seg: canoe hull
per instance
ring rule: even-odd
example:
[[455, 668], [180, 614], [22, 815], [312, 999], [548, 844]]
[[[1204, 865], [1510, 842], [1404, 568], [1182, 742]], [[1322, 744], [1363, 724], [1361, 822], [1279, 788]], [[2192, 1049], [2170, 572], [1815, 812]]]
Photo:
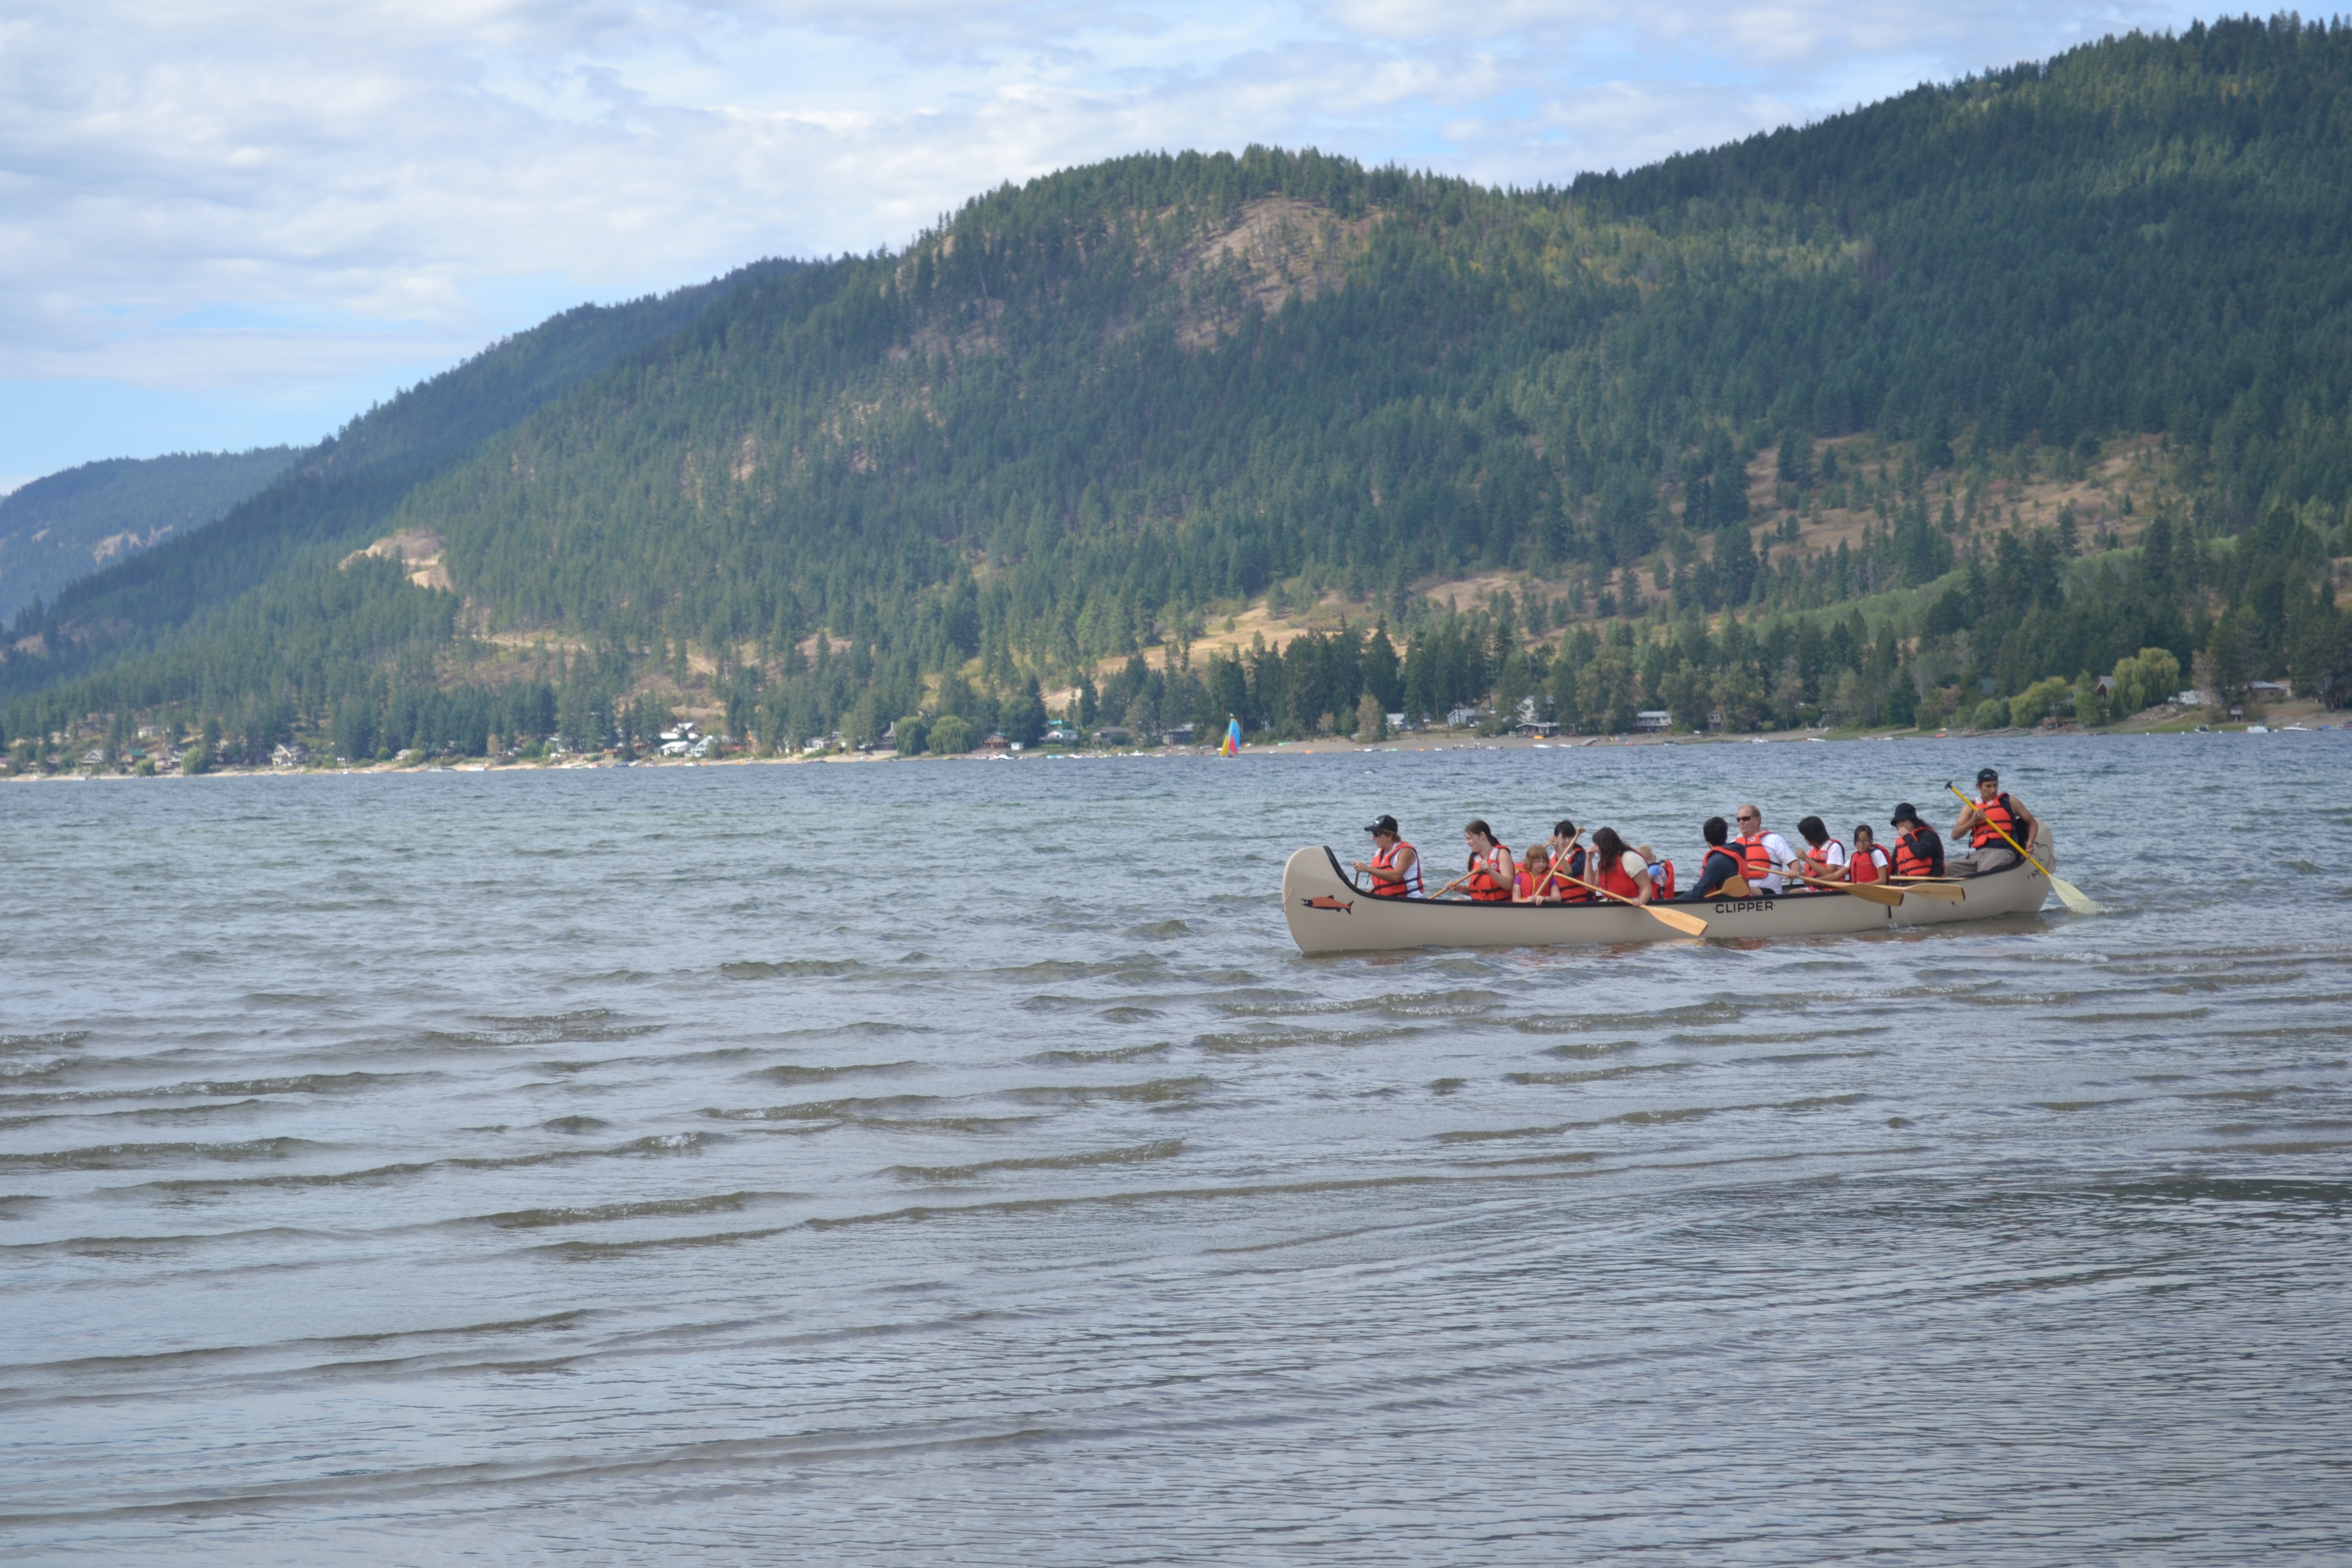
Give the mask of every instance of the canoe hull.
[[[1612, 944], [1690, 938], [1651, 915], [1620, 905], [1536, 906], [1374, 898], [1351, 882], [1331, 849], [1311, 846], [1296, 851], [1284, 868], [1283, 910], [1295, 942], [1307, 954], [1403, 949]], [[1967, 896], [1956, 903], [1907, 895], [1895, 910], [1836, 891], [1790, 893], [1776, 898], [1675, 902], [1671, 909], [1699, 916], [1708, 923], [1705, 940], [1735, 941], [1874, 932], [1915, 926], [1950, 923], [2040, 910], [2051, 890], [2047, 878], [2028, 864], [1958, 882]], [[2054, 848], [2046, 829], [2034, 847], [2044, 866], [2055, 866]]]

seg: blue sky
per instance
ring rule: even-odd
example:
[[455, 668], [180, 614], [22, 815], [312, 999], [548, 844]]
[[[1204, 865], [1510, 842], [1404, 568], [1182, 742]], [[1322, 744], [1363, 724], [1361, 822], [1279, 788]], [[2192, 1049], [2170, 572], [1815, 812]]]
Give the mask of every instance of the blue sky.
[[677, 287], [760, 257], [892, 247], [982, 188], [1135, 150], [1298, 145], [1523, 185], [1643, 163], [2128, 29], [2184, 26], [2194, 13], [2170, 5], [1888, 0], [1877, 5], [1529, 0], [1204, 4], [887, 0], [846, 6], [791, 0], [357, 0], [306, 6], [228, 0], [16, 0], [0, 22], [0, 489], [91, 458], [313, 440], [371, 403], [570, 304]]

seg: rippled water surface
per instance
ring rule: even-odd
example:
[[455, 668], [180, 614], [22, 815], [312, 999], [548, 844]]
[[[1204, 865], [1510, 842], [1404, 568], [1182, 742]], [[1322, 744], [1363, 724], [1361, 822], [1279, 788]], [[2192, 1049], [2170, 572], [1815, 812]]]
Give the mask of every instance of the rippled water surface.
[[[1662, 749], [103, 783], [0, 789], [9, 900], [0, 946], [0, 1552], [35, 1560], [843, 1562], [1559, 1562], [1641, 1551], [1670, 1562], [2323, 1563], [2352, 1549], [2347, 1356], [2352, 1183], [2352, 739], [2337, 734]], [[1390, 811], [1444, 859], [1474, 813], [1519, 844], [1562, 812], [1687, 852], [1698, 817], [1755, 797], [1783, 830], [1804, 812], [1875, 822], [1990, 759], [2054, 828], [2066, 875], [2113, 910], [1740, 949], [1697, 944], [1301, 959], [1274, 893], [1284, 857]]]

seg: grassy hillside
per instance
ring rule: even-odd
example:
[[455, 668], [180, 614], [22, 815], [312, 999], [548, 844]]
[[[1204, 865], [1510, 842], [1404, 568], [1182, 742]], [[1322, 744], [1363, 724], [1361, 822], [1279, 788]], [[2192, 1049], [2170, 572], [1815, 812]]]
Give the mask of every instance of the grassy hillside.
[[170, 537], [202, 527], [268, 484], [294, 459], [293, 447], [268, 447], [239, 453], [174, 454], [150, 459], [114, 459], [87, 464], [35, 480], [0, 499], [0, 621], [14, 616], [36, 599], [52, 599], [67, 585], [100, 569], [110, 561], [138, 553]]
[[[1511, 193], [1304, 153], [1132, 157], [986, 194], [904, 249], [751, 279], [683, 329], [562, 394], [342, 526], [431, 541], [451, 587], [441, 594], [380, 572], [403, 650], [336, 648], [312, 623], [328, 581], [228, 614], [84, 685], [55, 653], [4, 671], [11, 733], [76, 710], [252, 704], [360, 750], [457, 743], [550, 722], [581, 743], [609, 742], [659, 703], [693, 703], [771, 745], [923, 711], [1034, 727], [1042, 691], [1068, 688], [1107, 717], [1218, 717], [1298, 729], [1358, 709], [1549, 692], [1579, 723], [1616, 725], [1643, 705], [1741, 721], [1810, 710], [1876, 720], [1953, 711], [2165, 647], [2185, 668], [2207, 651], [2225, 685], [2281, 672], [2312, 687], [2352, 673], [2330, 563], [2347, 551], [2352, 456], [2352, 31], [2284, 20], [2116, 40], [1623, 175]], [[1349, 633], [1192, 663], [1190, 645], [1253, 603], [1277, 608], [1336, 595], [1358, 606]], [[1564, 586], [1446, 614], [1417, 589], [1478, 572]], [[34, 628], [55, 649], [104, 612], [100, 594]], [[2072, 484], [2078, 504], [2029, 517], [2022, 491]], [[2080, 558], [2146, 531], [2156, 543], [2104, 565]], [[2137, 464], [2135, 510], [2095, 480]]]

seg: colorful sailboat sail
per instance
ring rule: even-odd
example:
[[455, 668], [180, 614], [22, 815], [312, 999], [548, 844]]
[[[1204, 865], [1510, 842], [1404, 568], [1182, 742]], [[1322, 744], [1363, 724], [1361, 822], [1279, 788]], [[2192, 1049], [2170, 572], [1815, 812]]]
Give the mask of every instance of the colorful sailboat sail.
[[1240, 755], [1242, 733], [1237, 718], [1229, 717], [1228, 729], [1219, 751], [1220, 755], [1235, 756]]

